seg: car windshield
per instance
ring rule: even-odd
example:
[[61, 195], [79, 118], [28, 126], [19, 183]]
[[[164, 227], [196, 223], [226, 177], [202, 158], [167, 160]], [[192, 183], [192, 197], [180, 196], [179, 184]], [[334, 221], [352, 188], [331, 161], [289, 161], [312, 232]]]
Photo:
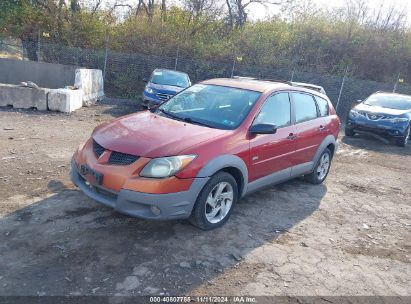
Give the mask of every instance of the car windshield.
[[372, 95], [364, 101], [364, 104], [372, 106], [378, 106], [380, 107], [400, 110], [411, 110], [411, 96], [406, 96], [387, 94], [374, 94], [376, 95]]
[[154, 71], [150, 79], [150, 82], [155, 84], [175, 86], [185, 88], [189, 86], [189, 80], [187, 74], [171, 71]]
[[212, 85], [197, 84], [181, 92], [159, 107], [157, 112], [174, 119], [183, 120], [190, 123], [202, 125], [213, 128], [231, 130], [237, 128], [248, 114], [261, 94], [260, 92], [246, 90], [235, 88]]

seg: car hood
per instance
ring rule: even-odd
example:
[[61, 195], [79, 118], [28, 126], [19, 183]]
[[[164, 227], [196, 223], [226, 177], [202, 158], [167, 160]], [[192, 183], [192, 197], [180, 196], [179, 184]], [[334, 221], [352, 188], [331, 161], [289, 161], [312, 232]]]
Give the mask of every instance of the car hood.
[[376, 113], [392, 115], [394, 116], [406, 114], [410, 112], [409, 110], [399, 110], [387, 108], [380, 107], [374, 106], [370, 106], [363, 103], [361, 103], [355, 107], [355, 110], [368, 112], [371, 113]]
[[183, 90], [184, 88], [176, 86], [169, 85], [165, 85], [152, 83], [151, 82], [147, 85], [150, 87], [157, 90], [166, 91], [170, 93], [174, 93], [175, 94]]
[[200, 143], [214, 139], [224, 135], [230, 131], [209, 128], [171, 119], [147, 111], [136, 113], [137, 114], [128, 115], [96, 128], [92, 136], [95, 141], [105, 148], [109, 150], [150, 158], [177, 155], [182, 151]]

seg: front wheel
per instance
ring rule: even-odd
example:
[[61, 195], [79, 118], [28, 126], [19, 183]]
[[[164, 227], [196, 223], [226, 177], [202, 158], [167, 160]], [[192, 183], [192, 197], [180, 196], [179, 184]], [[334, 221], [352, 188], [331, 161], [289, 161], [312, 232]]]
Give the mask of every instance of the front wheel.
[[222, 226], [228, 219], [238, 199], [238, 187], [236, 181], [233, 176], [225, 172], [219, 172], [211, 178], [201, 191], [197, 199], [191, 216], [189, 220], [192, 224], [204, 230], [210, 230]]
[[396, 143], [398, 146], [405, 147], [407, 145], [411, 135], [410, 136], [411, 124], [407, 129], [405, 133], [404, 137], [403, 137], [399, 139], [397, 139]]
[[305, 179], [309, 182], [313, 184], [319, 184], [323, 182], [326, 178], [328, 174], [330, 169], [332, 156], [331, 151], [327, 148], [326, 148], [321, 155], [312, 173], [309, 174], [305, 176]]

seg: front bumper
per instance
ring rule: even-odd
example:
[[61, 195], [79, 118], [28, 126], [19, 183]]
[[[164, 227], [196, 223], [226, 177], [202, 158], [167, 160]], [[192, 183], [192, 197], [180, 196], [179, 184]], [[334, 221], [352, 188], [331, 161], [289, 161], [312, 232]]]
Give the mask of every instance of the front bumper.
[[[89, 184], [83, 176], [79, 172], [74, 159], [72, 159], [70, 176], [73, 183], [81, 189], [86, 195], [94, 200], [107, 206], [113, 208], [117, 211], [131, 216], [145, 219], [156, 220], [184, 219], [190, 216], [197, 197], [199, 193], [209, 178], [196, 178], [192, 184], [188, 191], [184, 191], [164, 194], [152, 194], [123, 189], [118, 192], [114, 192], [99, 186]], [[152, 211], [152, 207], [156, 207], [160, 210], [160, 214], [156, 214]]]
[[400, 138], [404, 136], [406, 132], [408, 124], [407, 123], [403, 124], [383, 124], [378, 122], [374, 122], [348, 119], [345, 127], [359, 133], [370, 133], [378, 135], [383, 137], [394, 138]]

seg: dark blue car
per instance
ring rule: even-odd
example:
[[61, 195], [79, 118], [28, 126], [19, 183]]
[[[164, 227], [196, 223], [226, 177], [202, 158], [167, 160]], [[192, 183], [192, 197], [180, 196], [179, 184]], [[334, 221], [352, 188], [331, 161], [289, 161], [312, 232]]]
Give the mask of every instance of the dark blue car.
[[364, 101], [355, 106], [350, 112], [346, 122], [345, 133], [346, 136], [353, 136], [357, 133], [373, 133], [389, 139], [393, 139], [397, 145], [404, 147], [410, 138], [411, 102], [411, 96], [393, 93], [377, 92], [370, 96]]
[[189, 76], [185, 73], [182, 72], [164, 69], [155, 69], [151, 75], [148, 81], [146, 81], [146, 85], [143, 94], [143, 104], [147, 106], [152, 105], [157, 105], [169, 99], [187, 87], [191, 86], [191, 82]]

